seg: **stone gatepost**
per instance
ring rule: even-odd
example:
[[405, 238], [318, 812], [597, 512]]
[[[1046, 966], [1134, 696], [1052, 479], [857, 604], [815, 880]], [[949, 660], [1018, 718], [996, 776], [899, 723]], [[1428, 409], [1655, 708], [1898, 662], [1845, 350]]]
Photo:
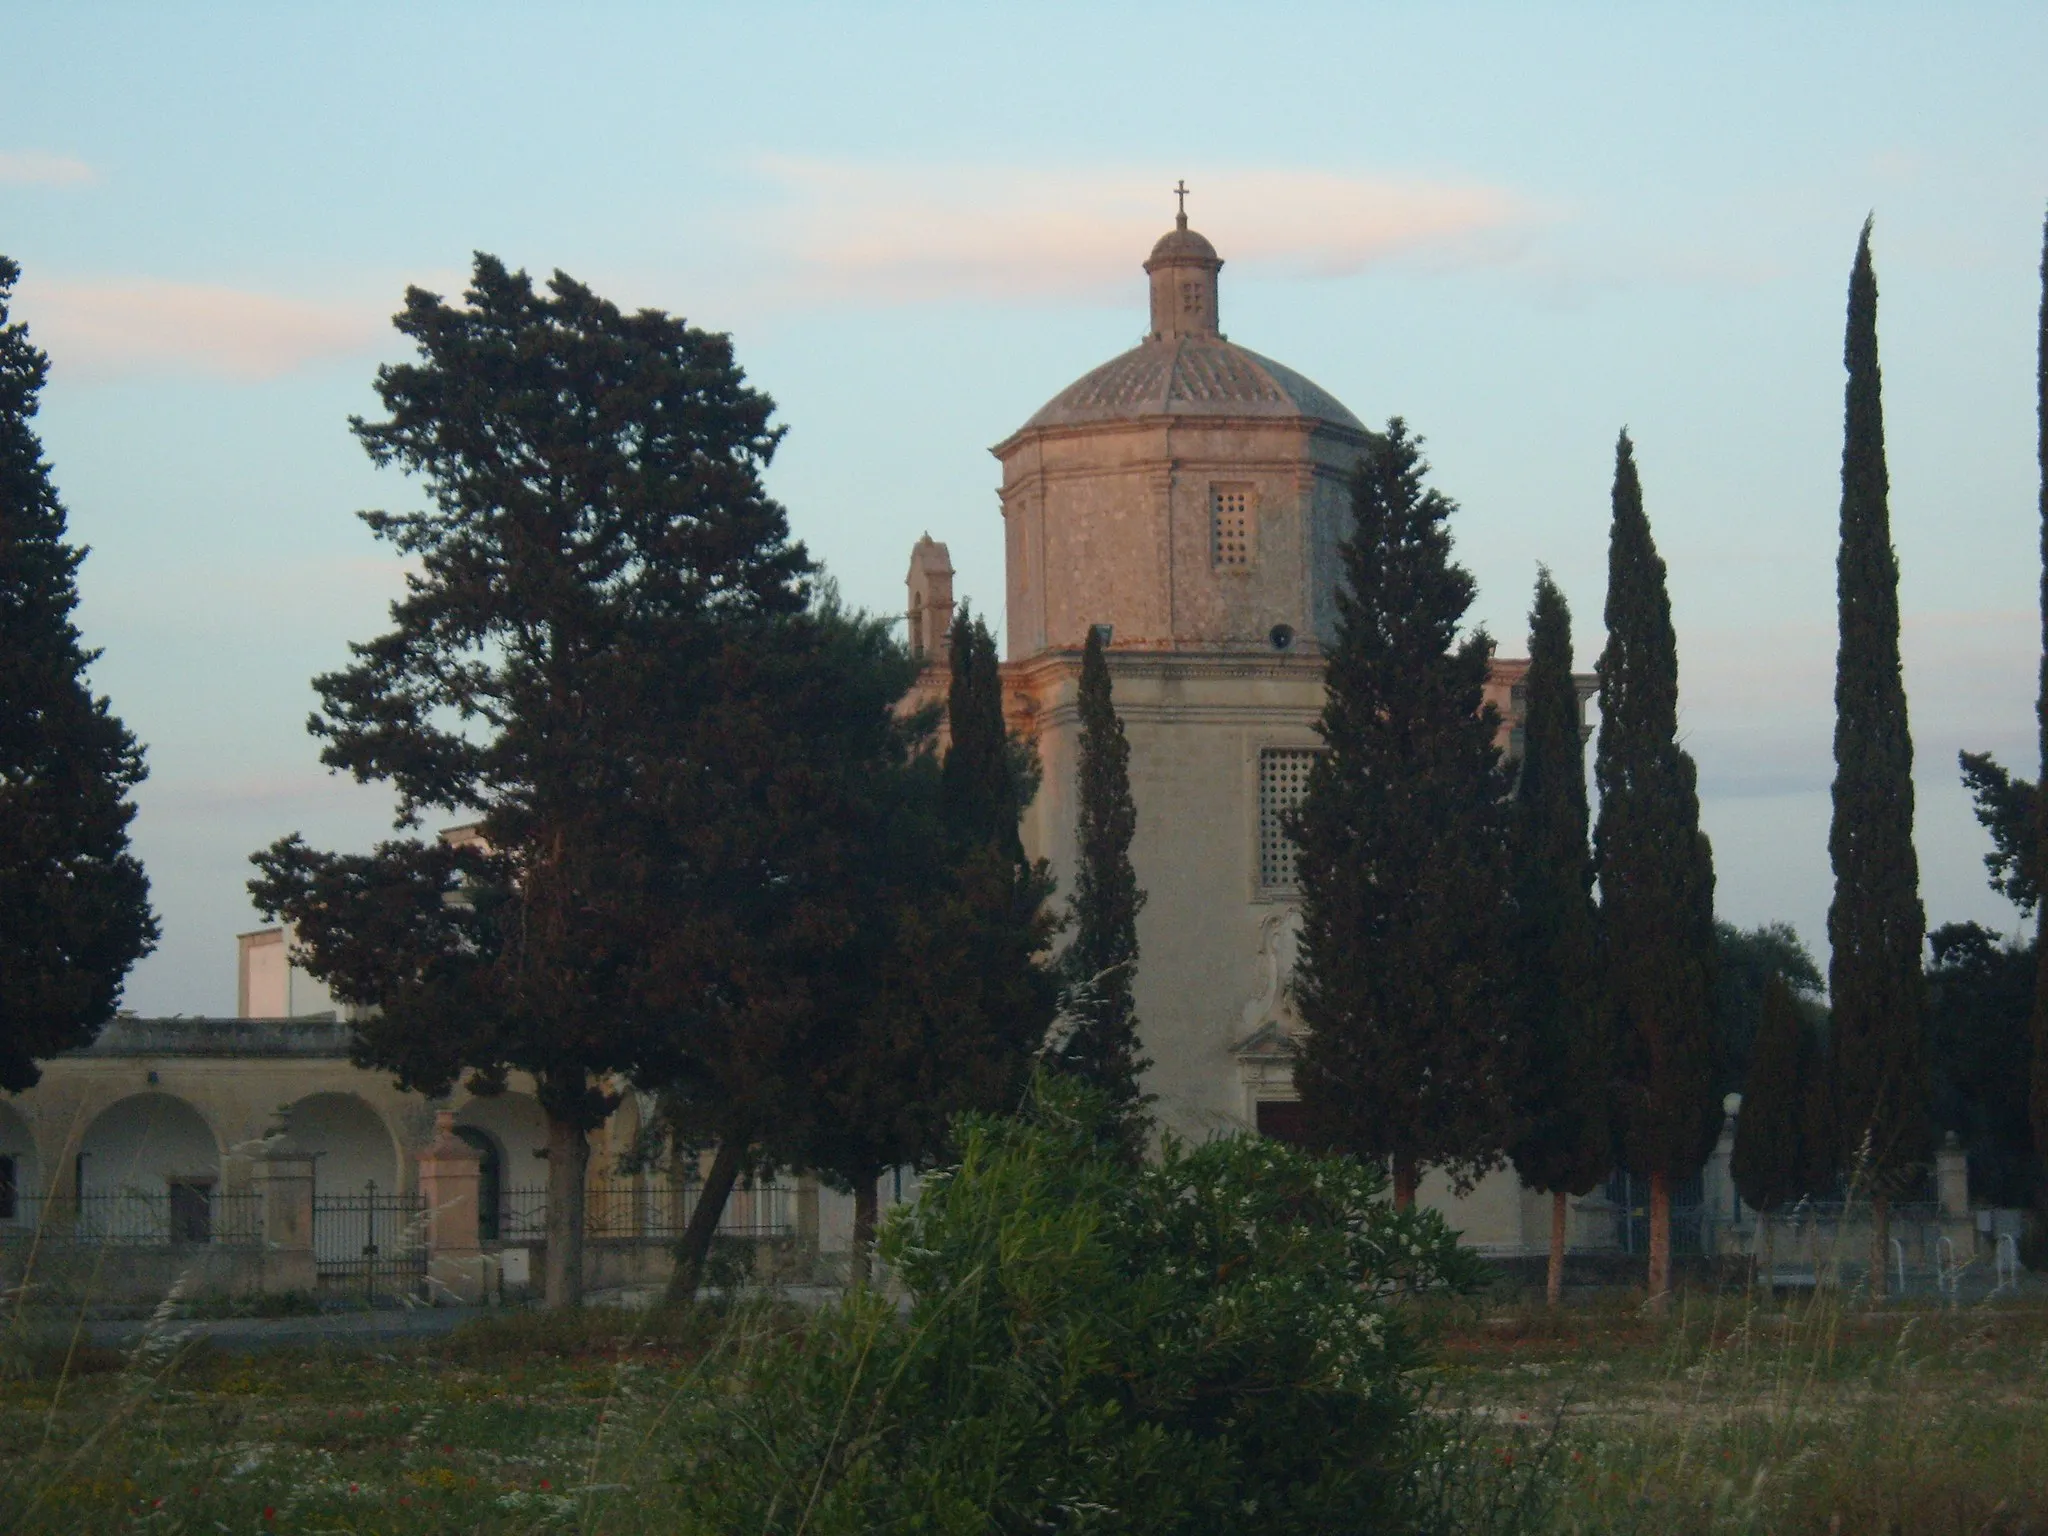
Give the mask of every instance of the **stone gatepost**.
[[487, 1269], [490, 1261], [481, 1249], [479, 1235], [480, 1155], [455, 1132], [453, 1110], [440, 1110], [435, 1116], [435, 1139], [418, 1161], [419, 1188], [426, 1215], [429, 1285], [435, 1299], [475, 1305], [488, 1295]]
[[1945, 1220], [1967, 1220], [1970, 1216], [1967, 1154], [1961, 1146], [1955, 1133], [1951, 1131], [1946, 1134], [1935, 1156], [1935, 1182], [1940, 1215]]
[[[1705, 1215], [1717, 1239], [1710, 1251], [1740, 1251], [1736, 1232], [1742, 1221], [1742, 1207], [1732, 1174], [1732, 1155], [1741, 1106], [1741, 1094], [1729, 1093], [1723, 1099], [1724, 1118], [1718, 1138], [1702, 1169], [1702, 1198]], [[1731, 1246], [1723, 1249], [1722, 1240]]]
[[794, 1220], [796, 1250], [793, 1259], [797, 1273], [806, 1279], [814, 1280], [822, 1278], [820, 1267], [821, 1232], [820, 1185], [815, 1175], [806, 1174], [800, 1177], [796, 1186]]
[[314, 1155], [286, 1133], [261, 1144], [254, 1158], [254, 1183], [260, 1197], [263, 1247], [263, 1289], [271, 1294], [297, 1292], [310, 1295], [318, 1288], [314, 1236]]

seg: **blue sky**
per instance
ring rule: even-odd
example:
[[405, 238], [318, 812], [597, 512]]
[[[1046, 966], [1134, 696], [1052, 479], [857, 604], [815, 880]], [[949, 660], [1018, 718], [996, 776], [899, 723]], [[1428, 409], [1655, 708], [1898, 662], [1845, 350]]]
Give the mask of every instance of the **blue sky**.
[[1875, 209], [1888, 428], [1929, 919], [2017, 922], [1982, 882], [1983, 841], [1953, 771], [1958, 747], [1991, 748], [2031, 772], [2038, 563], [2032, 353], [2048, 154], [2048, 7], [2031, 6], [728, 6], [92, 6], [25, 3], [11, 10], [0, 71], [0, 247], [26, 269], [15, 310], [55, 359], [40, 426], [87, 561], [82, 626], [104, 653], [94, 676], [152, 753], [136, 834], [164, 916], [164, 945], [135, 971], [127, 1001], [145, 1012], [230, 1012], [248, 851], [291, 829], [327, 845], [366, 845], [388, 825], [386, 797], [325, 775], [303, 730], [312, 677], [378, 630], [400, 574], [352, 515], [417, 493], [371, 467], [350, 438], [406, 282], [456, 292], [475, 248], [724, 330], [791, 430], [771, 477], [799, 532], [857, 602], [896, 611], [910, 543], [924, 530], [950, 543], [964, 592], [991, 611], [1002, 604], [994, 444], [1069, 380], [1133, 342], [1145, 321], [1140, 261], [1187, 177], [1192, 218], [1224, 254], [1224, 329], [1327, 386], [1368, 421], [1402, 413], [1425, 435], [1491, 630], [1516, 652], [1537, 562], [1548, 562], [1576, 607], [1581, 658], [1597, 654], [1612, 438], [1631, 427], [1680, 625], [1684, 730], [1698, 762], [1726, 917], [1791, 920], [1818, 950], [1824, 930], [1843, 292], [1859, 222]]

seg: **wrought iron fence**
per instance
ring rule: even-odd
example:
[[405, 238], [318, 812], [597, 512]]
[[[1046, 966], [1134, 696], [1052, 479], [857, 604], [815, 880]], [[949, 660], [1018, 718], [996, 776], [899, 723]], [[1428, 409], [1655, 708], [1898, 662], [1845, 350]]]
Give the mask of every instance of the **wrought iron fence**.
[[15, 1192], [12, 1220], [0, 1224], [0, 1236], [118, 1247], [154, 1247], [180, 1245], [259, 1246], [261, 1241], [261, 1195], [252, 1191], [224, 1191], [215, 1185], [193, 1181], [172, 1181], [162, 1190], [127, 1189], [52, 1195]]
[[359, 1193], [316, 1196], [313, 1202], [313, 1240], [316, 1278], [321, 1290], [351, 1293], [370, 1299], [412, 1294], [423, 1284], [427, 1270], [426, 1208], [419, 1195], [383, 1192], [372, 1181]]
[[[621, 1181], [602, 1181], [587, 1188], [584, 1231], [588, 1238], [664, 1241], [680, 1238], [694, 1213], [702, 1190], [699, 1183]], [[716, 1231], [725, 1237], [772, 1238], [792, 1235], [795, 1230], [796, 1186], [788, 1183], [743, 1181], [732, 1189]], [[501, 1189], [494, 1234], [498, 1240], [515, 1243], [544, 1241], [548, 1195], [544, 1187]], [[483, 1236], [492, 1238], [487, 1212]]]

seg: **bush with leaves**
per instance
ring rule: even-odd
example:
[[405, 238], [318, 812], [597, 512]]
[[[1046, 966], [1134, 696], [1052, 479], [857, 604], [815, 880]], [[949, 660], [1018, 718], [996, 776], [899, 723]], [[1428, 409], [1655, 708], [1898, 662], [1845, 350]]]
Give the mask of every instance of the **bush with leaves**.
[[1419, 1478], [1436, 1440], [1419, 1410], [1423, 1345], [1396, 1297], [1474, 1287], [1482, 1271], [1434, 1212], [1392, 1209], [1380, 1169], [1247, 1136], [1189, 1148], [1167, 1141], [1157, 1161], [1133, 1167], [1104, 1142], [1107, 1099], [1066, 1079], [1042, 1077], [1023, 1116], [962, 1119], [954, 1164], [885, 1225], [880, 1254], [910, 1297], [905, 1311], [874, 1291], [858, 1290], [797, 1334], [755, 1340], [693, 1403], [692, 1452], [677, 1472], [700, 1532], [1052, 1531], [1222, 1535], [1417, 1529]]

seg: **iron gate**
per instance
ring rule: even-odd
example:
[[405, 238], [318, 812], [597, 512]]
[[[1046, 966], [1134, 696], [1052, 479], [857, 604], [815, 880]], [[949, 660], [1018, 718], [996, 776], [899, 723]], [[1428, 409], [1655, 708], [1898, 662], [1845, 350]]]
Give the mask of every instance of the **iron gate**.
[[313, 1234], [317, 1280], [321, 1292], [348, 1294], [369, 1300], [402, 1298], [422, 1291], [427, 1272], [426, 1210], [419, 1195], [381, 1192], [373, 1181], [358, 1194], [316, 1195], [313, 1204]]

